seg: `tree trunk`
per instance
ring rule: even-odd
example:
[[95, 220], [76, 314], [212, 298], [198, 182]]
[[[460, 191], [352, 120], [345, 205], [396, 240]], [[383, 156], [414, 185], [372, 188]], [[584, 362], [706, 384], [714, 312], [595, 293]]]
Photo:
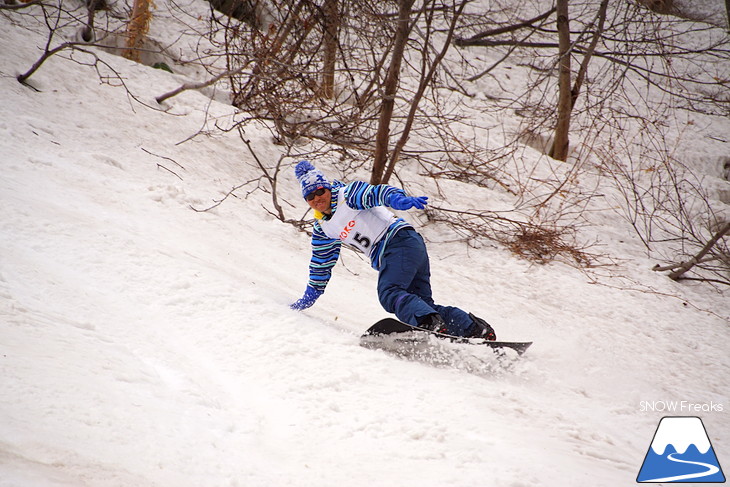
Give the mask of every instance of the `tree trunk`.
[[[408, 140], [416, 115], [418, 106], [423, 96], [426, 89], [433, 79], [437, 69], [445, 56], [451, 45], [458, 21], [468, 2], [463, 2], [454, 13], [454, 15], [449, 27], [447, 36], [441, 50], [430, 64], [427, 72], [422, 73], [420, 83], [415, 95], [412, 99], [410, 109], [408, 114], [403, 132], [396, 143], [388, 162], [387, 168], [381, 181], [382, 184], [388, 184], [389, 180], [393, 173], [396, 164], [404, 147]], [[424, 46], [423, 55], [425, 61], [430, 47], [428, 44]], [[429, 21], [429, 31], [432, 28]]]
[[568, 0], [557, 0], [557, 24], [559, 44], [559, 85], [558, 118], [553, 144], [549, 155], [555, 159], [565, 161], [567, 158], [569, 146], [569, 129], [572, 106], [571, 81], [571, 47], [568, 12]]
[[398, 23], [391, 61], [384, 83], [383, 101], [381, 107], [376, 142], [374, 160], [371, 175], [371, 184], [381, 184], [388, 154], [390, 125], [395, 103], [395, 96], [397, 91], [401, 64], [405, 48], [411, 28], [410, 19], [411, 8], [415, 0], [399, 0], [399, 6]]
[[131, 18], [127, 27], [127, 50], [124, 51], [124, 57], [133, 61], [140, 62], [140, 48], [147, 33], [149, 28], [149, 22], [151, 18], [150, 9], [150, 0], [135, 0]]
[[339, 21], [338, 0], [325, 0], [322, 8], [324, 31], [323, 41], [324, 49], [324, 54], [320, 95], [325, 98], [330, 99], [334, 97], [334, 81], [338, 41]]

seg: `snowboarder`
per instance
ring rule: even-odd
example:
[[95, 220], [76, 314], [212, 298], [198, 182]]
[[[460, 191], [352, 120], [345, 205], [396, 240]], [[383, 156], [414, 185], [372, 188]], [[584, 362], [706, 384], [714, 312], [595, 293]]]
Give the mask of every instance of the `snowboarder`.
[[301, 186], [302, 195], [314, 212], [315, 221], [312, 237], [312, 255], [309, 268], [309, 281], [303, 297], [290, 306], [294, 311], [310, 308], [323, 293], [331, 276], [332, 269], [338, 260], [342, 242], [352, 246], [369, 256], [373, 268], [379, 272], [377, 289], [380, 302], [384, 309], [406, 323], [442, 333], [458, 336], [496, 339], [494, 331], [486, 321], [456, 307], [436, 305], [432, 298], [429, 259], [423, 239], [409, 223], [393, 214], [387, 207], [397, 210], [424, 209], [428, 198], [424, 196], [408, 196], [404, 190], [386, 185], [373, 185], [360, 181], [345, 184], [339, 181], [330, 181], [307, 160], [297, 163], [295, 174]]

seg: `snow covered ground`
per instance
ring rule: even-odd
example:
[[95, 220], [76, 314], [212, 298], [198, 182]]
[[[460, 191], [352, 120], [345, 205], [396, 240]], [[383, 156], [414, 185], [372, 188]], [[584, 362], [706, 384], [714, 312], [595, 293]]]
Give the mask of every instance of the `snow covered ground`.
[[[267, 194], [231, 199], [210, 212], [195, 212], [254, 174], [245, 163], [249, 154], [236, 134], [201, 137], [181, 143], [201, 128], [206, 116], [231, 117], [232, 108], [191, 91], [169, 100], [170, 114], [132, 102], [122, 88], [100, 83], [94, 71], [57, 55], [30, 79], [35, 91], [14, 80], [37, 59], [45, 39], [10, 22], [11, 14], [0, 16], [0, 378], [0, 486], [176, 486], [620, 486], [633, 484], [662, 415], [700, 415], [727, 476], [730, 463], [730, 297], [706, 285], [674, 282], [653, 271], [636, 240], [620, 222], [605, 230], [604, 245], [624, 263], [596, 283], [574, 268], [560, 264], [534, 266], [494, 245], [474, 250], [450, 242], [443, 228], [427, 226], [436, 301], [462, 306], [493, 323], [501, 340], [535, 340], [529, 352], [512, 367], [479, 374], [397, 357], [358, 346], [359, 334], [383, 316], [375, 292], [376, 274], [363, 259], [346, 252], [325, 295], [311, 309], [298, 314], [287, 307], [304, 291], [309, 255], [309, 238], [266, 214]], [[155, 107], [154, 97], [178, 86], [185, 78], [100, 53], [125, 79], [129, 91]], [[260, 157], [279, 157], [265, 132], [249, 133]], [[285, 198], [305, 212], [293, 174], [283, 176]], [[677, 411], [646, 411], [647, 402], [671, 405], [680, 400]], [[418, 214], [411, 212], [405, 216], [419, 226]]]

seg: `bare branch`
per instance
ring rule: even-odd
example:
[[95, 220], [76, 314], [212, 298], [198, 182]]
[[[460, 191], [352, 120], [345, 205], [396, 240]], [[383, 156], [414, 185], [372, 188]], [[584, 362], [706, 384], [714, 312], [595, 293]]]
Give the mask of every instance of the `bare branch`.
[[457, 38], [454, 43], [459, 47], [483, 45], [491, 45], [489, 44], [483, 44], [479, 42], [485, 38], [512, 32], [529, 27], [533, 27], [535, 23], [539, 22], [548, 18], [556, 11], [556, 7], [554, 7], [544, 13], [523, 22], [494, 29], [477, 34], [467, 39], [461, 38]]
[[233, 70], [226, 71], [206, 81], [197, 83], [185, 83], [176, 89], [155, 98], [156, 102], [160, 104], [166, 100], [188, 90], [198, 90], [215, 84], [223, 78], [238, 75], [243, 71], [245, 67], [241, 67]]
[[79, 43], [72, 42], [65, 42], [50, 50], [45, 50], [41, 57], [33, 64], [29, 70], [22, 74], [17, 76], [17, 80], [22, 84], [26, 84], [27, 79], [31, 77], [43, 64], [46, 60], [62, 50], [73, 47]]
[[700, 262], [703, 258], [712, 248], [718, 241], [721, 238], [729, 232], [730, 232], [730, 222], [726, 222], [720, 229], [693, 258], [683, 264], [676, 270], [669, 274], [669, 277], [674, 280], [678, 280], [685, 273]]

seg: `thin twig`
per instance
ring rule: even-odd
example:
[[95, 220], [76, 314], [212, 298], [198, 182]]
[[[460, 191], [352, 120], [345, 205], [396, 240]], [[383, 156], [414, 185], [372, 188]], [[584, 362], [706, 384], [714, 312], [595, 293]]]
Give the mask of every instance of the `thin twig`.
[[186, 168], [173, 159], [165, 156], [161, 156], [150, 151], [144, 148], [141, 148], [141, 150], [149, 154], [159, 158], [167, 160], [178, 166], [180, 168], [184, 170], [186, 170]]
[[178, 175], [178, 174], [171, 170], [161, 164], [160, 165], [158, 162], [157, 167], [165, 170], [171, 173], [176, 176], [176, 177], [182, 181], [184, 179]]

